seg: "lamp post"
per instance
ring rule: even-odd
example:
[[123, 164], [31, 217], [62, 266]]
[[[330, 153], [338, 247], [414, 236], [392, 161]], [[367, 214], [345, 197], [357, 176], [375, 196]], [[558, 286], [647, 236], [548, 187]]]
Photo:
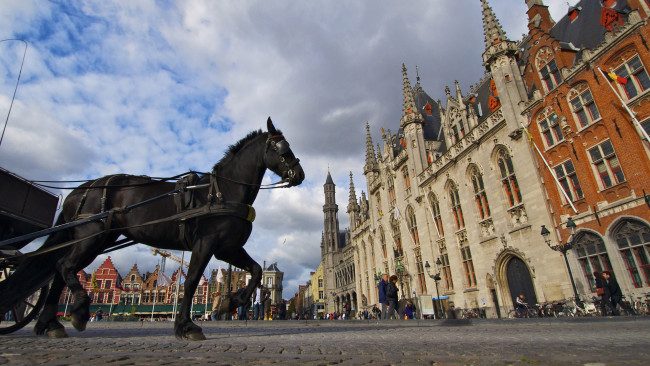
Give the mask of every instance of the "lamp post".
[[576, 225], [574, 221], [569, 217], [565, 226], [571, 231], [571, 235], [565, 244], [551, 245], [550, 232], [543, 224], [542, 227], [541, 234], [543, 237], [545, 242], [552, 250], [561, 252], [564, 258], [566, 266], [567, 267], [572, 286], [576, 302], [576, 303], [580, 304], [580, 299], [576, 287], [572, 273], [567, 257], [567, 252], [573, 248], [575, 244], [574, 237], [575, 239], [575, 231]]
[[441, 264], [440, 258], [437, 258], [436, 262], [437, 272], [435, 275], [431, 275], [430, 270], [431, 267], [427, 260], [425, 263], [425, 266], [427, 273], [429, 276], [431, 278], [435, 281], [437, 298], [438, 305], [442, 312], [442, 316], [444, 319], [445, 314], [445, 310], [440, 299], [439, 292], [438, 283], [441, 279], [440, 275], [441, 271]]

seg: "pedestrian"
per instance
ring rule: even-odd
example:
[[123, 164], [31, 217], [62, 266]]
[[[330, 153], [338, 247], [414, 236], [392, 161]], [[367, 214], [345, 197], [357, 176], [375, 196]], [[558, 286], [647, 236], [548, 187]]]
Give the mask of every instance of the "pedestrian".
[[614, 313], [611, 302], [609, 289], [607, 285], [607, 282], [603, 276], [603, 272], [599, 271], [595, 271], [594, 274], [596, 290], [596, 293], [599, 298], [599, 301], [601, 316], [607, 316], [607, 309], [608, 307], [612, 309], [612, 313]]
[[387, 313], [385, 319], [398, 319], [397, 307], [398, 303], [398, 289], [396, 284], [398, 277], [395, 275], [391, 275], [390, 279], [386, 288]]
[[278, 319], [281, 320], [286, 320], [286, 316], [287, 308], [286, 303], [284, 299], [281, 299], [280, 302], [278, 312]]
[[378, 298], [379, 302], [381, 305], [381, 309], [380, 316], [381, 314], [381, 319], [386, 319], [387, 317], [387, 304], [386, 293], [388, 282], [388, 274], [383, 274], [379, 283], [378, 284]]
[[263, 295], [264, 313], [263, 320], [271, 320], [271, 301], [270, 290], [269, 290], [265, 288], [263, 290]]
[[609, 291], [610, 301], [613, 308], [613, 315], [620, 315], [616, 305], [619, 305], [627, 312], [632, 315], [636, 315], [636, 312], [632, 308], [622, 301], [622, 292], [618, 283], [614, 277], [612, 277], [609, 271], [604, 271], [603, 274], [604, 279], [607, 281], [607, 287]]
[[351, 311], [351, 306], [350, 302], [346, 302], [345, 307], [345, 319], [350, 319]]
[[523, 294], [520, 294], [516, 299], [516, 303], [518, 315], [521, 317], [525, 316], [527, 312], [528, 306], [528, 305]]
[[380, 311], [378, 307], [375, 303], [375, 305], [373, 305], [372, 314], [373, 312], [373, 319], [381, 319], [381, 309]]
[[100, 306], [97, 310], [96, 315], [96, 321], [101, 321], [103, 316], [101, 307]]
[[263, 294], [264, 296], [263, 289], [263, 284], [259, 283], [254, 293], [253, 308], [254, 306], [253, 313], [253, 320], [257, 320], [262, 319], [263, 315]]
[[[237, 316], [238, 320], [246, 320], [248, 319], [248, 315], [249, 301], [246, 302], [246, 303], [239, 306], [237, 310]], [[243, 282], [240, 283], [240, 288], [236, 291], [235, 296], [239, 297], [239, 294], [243, 293], [247, 285]]]
[[409, 319], [413, 319], [414, 317], [415, 307], [413, 303], [409, 300], [407, 302], [404, 310], [406, 318]]

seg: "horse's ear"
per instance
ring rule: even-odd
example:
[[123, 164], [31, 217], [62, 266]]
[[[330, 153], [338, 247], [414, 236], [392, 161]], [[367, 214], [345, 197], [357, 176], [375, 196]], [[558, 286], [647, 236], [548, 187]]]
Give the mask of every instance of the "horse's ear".
[[268, 117], [267, 122], [267, 129], [270, 135], [276, 135], [277, 133], [277, 132], [274, 126], [270, 117]]

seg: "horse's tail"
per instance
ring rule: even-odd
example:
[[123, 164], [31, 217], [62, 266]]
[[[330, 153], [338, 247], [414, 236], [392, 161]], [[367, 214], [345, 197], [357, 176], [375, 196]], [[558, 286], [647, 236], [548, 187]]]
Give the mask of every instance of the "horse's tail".
[[[63, 248], [24, 259], [18, 266], [15, 271], [7, 276], [7, 278], [0, 282], [0, 314], [6, 312], [15, 305], [29, 296], [48, 283], [54, 274], [56, 269], [56, 263], [67, 252], [66, 248]], [[41, 248], [45, 248], [71, 239], [68, 230], [63, 230], [50, 235]], [[65, 223], [64, 215], [60, 214], [56, 224], [59, 225]]]

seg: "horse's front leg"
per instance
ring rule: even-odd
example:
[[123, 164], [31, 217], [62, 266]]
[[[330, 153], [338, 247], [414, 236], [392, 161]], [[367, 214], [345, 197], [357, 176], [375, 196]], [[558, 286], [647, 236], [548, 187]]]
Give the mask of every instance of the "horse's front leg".
[[65, 285], [63, 279], [58, 272], [54, 277], [44, 307], [39, 316], [33, 331], [38, 335], [47, 334], [48, 337], [55, 338], [62, 338], [68, 336], [63, 326], [57, 319], [58, 305], [60, 295]]
[[200, 244], [194, 246], [187, 277], [184, 287], [184, 296], [179, 311], [176, 315], [174, 327], [176, 338], [180, 339], [197, 340], [206, 340], [201, 328], [192, 322], [190, 313], [193, 296], [203, 273], [211, 257], [211, 251], [208, 245], [204, 245]]
[[253, 292], [260, 282], [262, 278], [262, 269], [260, 265], [252, 259], [244, 249], [240, 247], [234, 250], [219, 253], [214, 255], [216, 258], [231, 264], [236, 267], [241, 268], [251, 273], [251, 279], [244, 290], [237, 295], [234, 295], [230, 298], [229, 311], [232, 311], [239, 306], [247, 304]]

